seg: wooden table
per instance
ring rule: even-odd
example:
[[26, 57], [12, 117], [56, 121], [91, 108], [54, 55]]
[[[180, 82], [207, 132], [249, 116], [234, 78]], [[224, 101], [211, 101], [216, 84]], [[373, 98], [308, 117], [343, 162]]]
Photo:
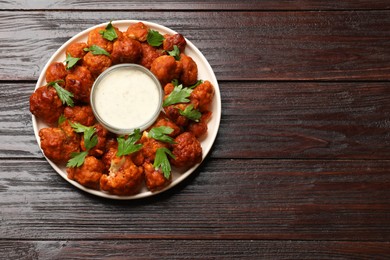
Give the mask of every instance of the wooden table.
[[[42, 259], [163, 258], [290, 259], [349, 258], [372, 259], [390, 258], [390, 2], [366, 0], [356, 1], [252, 1], [248, 0], [155, 2], [110, 0], [93, 2], [73, 0], [39, 1], [14, 0], [0, 3], [0, 230], [0, 259]], [[68, 39], [83, 29], [111, 20], [136, 19], [159, 23], [183, 34], [201, 50], [212, 66], [219, 82], [222, 99], [222, 119], [217, 139], [207, 158], [191, 176], [173, 189], [151, 198], [133, 201], [106, 200], [78, 190], [61, 178], [45, 160], [35, 140], [29, 108], [29, 99], [41, 70], [52, 54]]]

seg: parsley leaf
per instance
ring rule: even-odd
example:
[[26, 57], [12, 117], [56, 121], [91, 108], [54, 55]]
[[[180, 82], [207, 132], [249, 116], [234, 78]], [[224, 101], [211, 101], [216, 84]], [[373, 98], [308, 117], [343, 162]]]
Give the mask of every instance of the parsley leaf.
[[174, 57], [176, 61], [180, 60], [180, 51], [178, 47], [176, 46], [178, 45], [174, 45], [173, 49], [172, 51], [168, 51], [168, 53], [169, 55]]
[[88, 127], [76, 122], [70, 122], [71, 127], [73, 128], [75, 132], [80, 133], [84, 133], [84, 143], [86, 150], [89, 150], [98, 144], [98, 139], [96, 135], [95, 136], [96, 129], [93, 127]]
[[179, 108], [179, 113], [187, 118], [192, 120], [198, 122], [202, 115], [198, 110], [194, 109], [194, 108], [193, 104], [189, 104], [184, 110], [180, 110]]
[[93, 127], [91, 127], [85, 126], [77, 122], [70, 122], [71, 127], [73, 128], [75, 132], [79, 133], [83, 133], [89, 129], [92, 128], [93, 130]]
[[147, 137], [164, 142], [171, 143], [171, 144], [175, 143], [172, 137], [168, 136], [168, 134], [170, 134], [175, 130], [170, 127], [164, 126], [158, 126], [160, 127], [155, 127], [150, 130]]
[[97, 135], [93, 135], [95, 134], [95, 128], [89, 127], [84, 133], [84, 144], [87, 151], [91, 149], [95, 146], [96, 146], [98, 142], [98, 138]]
[[110, 53], [109, 53], [104, 49], [97, 45], [93, 45], [88, 48], [84, 48], [84, 51], [90, 52], [94, 55], [105, 55], [109, 57], [110, 57]]
[[58, 125], [59, 125], [66, 121], [68, 119], [63, 115], [65, 114], [61, 114], [59, 118], [58, 119]]
[[179, 83], [178, 79], [173, 79], [171, 83], [171, 85], [172, 83], [175, 87], [179, 85]]
[[178, 103], [188, 103], [190, 100], [188, 98], [190, 95], [192, 91], [191, 89], [187, 88], [183, 88], [182, 84], [179, 85], [174, 87], [174, 89], [163, 102], [163, 107]]
[[71, 158], [67, 163], [66, 167], [77, 167], [81, 166], [84, 162], [87, 155], [88, 155], [88, 151], [82, 151], [84, 152], [73, 153], [71, 154]]
[[72, 93], [68, 91], [61, 87], [58, 83], [60, 83], [64, 81], [62, 80], [56, 80], [58, 81], [50, 82], [46, 85], [54, 87], [59, 97], [63, 104], [67, 104], [69, 106], [73, 107], [74, 105], [74, 103], [72, 99], [73, 95]]
[[66, 69], [68, 69], [68, 70], [72, 68], [72, 67], [76, 65], [76, 63], [81, 59], [79, 58], [72, 57], [70, 54], [68, 54], [64, 62], [66, 63]]
[[71, 159], [67, 162], [67, 167], [77, 167], [81, 166], [84, 162], [85, 159], [88, 154], [88, 151], [98, 144], [98, 138], [96, 134], [95, 136], [96, 129], [93, 127], [88, 127], [76, 122], [75, 123], [71, 122], [70, 123], [71, 127], [73, 128], [75, 132], [80, 133], [84, 133], [84, 143], [86, 150], [86, 151], [71, 154]]
[[197, 87], [198, 86], [203, 83], [203, 80], [199, 80], [193, 85], [188, 87], [188, 88], [193, 89]]
[[165, 179], [169, 179], [171, 172], [171, 166], [167, 156], [167, 154], [173, 158], [174, 160], [175, 158], [175, 157], [170, 150], [165, 147], [163, 147], [157, 149], [155, 158], [153, 166], [157, 171], [161, 166]]
[[105, 30], [102, 30], [98, 33], [102, 35], [102, 37], [110, 41], [112, 41], [118, 38], [118, 36], [115, 30], [115, 29], [110, 21], [108, 25], [106, 26]]
[[151, 29], [148, 31], [147, 40], [148, 44], [155, 47], [159, 47], [163, 42], [164, 38], [163, 35], [162, 35], [157, 31]]
[[128, 136], [126, 140], [124, 136], [122, 136], [117, 138], [118, 144], [118, 150], [116, 155], [119, 157], [121, 156], [130, 154], [138, 151], [142, 148], [142, 144], [134, 144], [141, 138], [141, 134], [140, 129], [135, 129], [133, 133]]

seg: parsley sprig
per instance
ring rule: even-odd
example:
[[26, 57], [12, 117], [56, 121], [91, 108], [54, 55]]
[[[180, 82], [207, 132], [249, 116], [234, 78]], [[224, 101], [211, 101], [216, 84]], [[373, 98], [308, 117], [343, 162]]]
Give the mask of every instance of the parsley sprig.
[[180, 110], [179, 108], [179, 113], [189, 119], [194, 121], [199, 122], [200, 119], [202, 115], [196, 108], [195, 110], [193, 104], [189, 104], [184, 110]]
[[81, 58], [72, 57], [71, 54], [68, 53], [68, 54], [64, 62], [66, 63], [66, 69], [68, 69], [68, 70], [74, 67], [76, 64], [80, 59]]
[[103, 38], [108, 39], [106, 40], [112, 41], [118, 38], [118, 36], [115, 30], [115, 29], [112, 24], [112, 22], [111, 20], [107, 26], [106, 26], [104, 30], [99, 31], [99, 34], [101, 34]]
[[57, 81], [50, 82], [46, 85], [48, 86], [52, 86], [56, 90], [57, 94], [62, 102], [62, 103], [72, 107], [74, 106], [74, 103], [72, 99], [73, 95], [73, 94], [60, 86], [59, 83], [63, 83], [65, 81], [61, 80], [57, 80]]
[[153, 139], [172, 144], [175, 143], [173, 138], [169, 136], [174, 130], [173, 128], [165, 126], [158, 126], [160, 127], [155, 127], [150, 130], [148, 134], [148, 137]]
[[175, 159], [175, 157], [171, 151], [167, 148], [166, 147], [162, 147], [157, 149], [155, 158], [153, 166], [157, 171], [160, 167], [166, 179], [168, 179], [170, 178], [171, 172], [171, 166], [167, 155], [168, 155], [174, 159]]
[[84, 140], [84, 144], [86, 149], [86, 151], [74, 153], [71, 154], [71, 158], [68, 162], [66, 166], [69, 167], [80, 167], [84, 162], [89, 150], [96, 146], [98, 142], [98, 138], [96, 134], [95, 135], [96, 129], [93, 127], [88, 127], [76, 122], [75, 123], [71, 122], [70, 123], [71, 127], [73, 128], [75, 132], [79, 133], [83, 133]]
[[109, 57], [110, 57], [110, 53], [109, 53], [104, 49], [97, 45], [93, 45], [88, 48], [84, 48], [84, 51], [89, 52], [90, 52], [94, 55], [105, 55]]
[[147, 40], [148, 44], [155, 47], [159, 47], [163, 42], [164, 40], [164, 36], [162, 35], [157, 31], [151, 29], [148, 31]]
[[183, 88], [182, 84], [175, 86], [174, 89], [163, 102], [163, 107], [165, 107], [173, 104], [182, 103], [188, 103], [190, 100], [188, 98], [190, 95], [192, 91], [192, 89], [187, 88]]
[[180, 51], [177, 45], [174, 45], [173, 50], [169, 51], [168, 52], [169, 55], [174, 57], [176, 61], [180, 60]]
[[142, 144], [136, 144], [136, 142], [140, 140], [141, 136], [141, 134], [140, 129], [135, 129], [132, 134], [130, 134], [127, 138], [126, 140], [124, 136], [121, 136], [117, 138], [118, 144], [118, 150], [116, 155], [119, 157], [121, 156], [130, 154], [138, 151], [142, 148]]

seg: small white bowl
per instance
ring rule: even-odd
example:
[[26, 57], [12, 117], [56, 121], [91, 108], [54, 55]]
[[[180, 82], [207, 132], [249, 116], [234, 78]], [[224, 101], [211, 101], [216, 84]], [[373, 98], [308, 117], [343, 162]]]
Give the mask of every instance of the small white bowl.
[[151, 126], [156, 120], [162, 110], [163, 92], [160, 82], [153, 73], [143, 66], [135, 64], [120, 64], [111, 67], [102, 72], [95, 81], [91, 90], [90, 101], [93, 112], [98, 122], [102, 124], [108, 131], [118, 134], [130, 134], [136, 129], [144, 130]]

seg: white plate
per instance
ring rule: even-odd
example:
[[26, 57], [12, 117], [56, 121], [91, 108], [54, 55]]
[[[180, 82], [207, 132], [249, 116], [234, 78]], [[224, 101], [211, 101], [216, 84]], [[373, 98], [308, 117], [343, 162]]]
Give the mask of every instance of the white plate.
[[[219, 128], [221, 113], [221, 101], [219, 87], [214, 73], [209, 63], [200, 51], [186, 38], [187, 44], [185, 53], [193, 59], [197, 63], [198, 69], [198, 79], [208, 80], [213, 84], [215, 91], [215, 95], [211, 106], [212, 116], [208, 124], [208, 133], [201, 141], [203, 152], [203, 156], [202, 161], [206, 157], [212, 146], [216, 137]], [[152, 192], [145, 187], [137, 194], [130, 196], [119, 196], [110, 194], [103, 191], [94, 190], [83, 186], [72, 180], [68, 179], [65, 166], [56, 164], [46, 158], [55, 171], [67, 181], [76, 187], [91, 194], [111, 199], [126, 200], [142, 198], [152, 196], [173, 187], [182, 181], [192, 173], [199, 165], [198, 164], [186, 171], [181, 173], [174, 169], [172, 171], [172, 183], [160, 191]], [[106, 26], [107, 22], [90, 28], [83, 31], [74, 36], [60, 47], [49, 60], [42, 71], [37, 82], [35, 89], [46, 84], [45, 77], [46, 71], [49, 65], [54, 62], [63, 62], [66, 56], [65, 51], [70, 44], [76, 42], [86, 42], [90, 31], [98, 27]], [[164, 26], [154, 23], [141, 21], [150, 28], [158, 31], [163, 34], [175, 34], [176, 32]], [[33, 115], [32, 119], [35, 136], [40, 147], [39, 130], [47, 126]], [[138, 20], [118, 20], [111, 23], [120, 29], [120, 31], [126, 31], [129, 25], [139, 22]]]

